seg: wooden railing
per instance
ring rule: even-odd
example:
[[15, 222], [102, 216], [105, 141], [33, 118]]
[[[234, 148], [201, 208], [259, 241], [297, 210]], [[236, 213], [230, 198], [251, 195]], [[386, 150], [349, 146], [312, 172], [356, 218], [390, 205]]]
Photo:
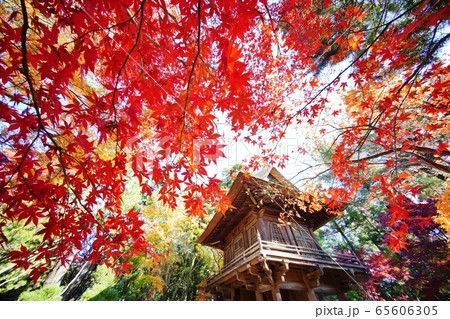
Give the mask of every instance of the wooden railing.
[[229, 273], [241, 264], [245, 264], [245, 262], [250, 260], [259, 255], [266, 257], [278, 258], [287, 260], [317, 264], [323, 264], [335, 267], [348, 267], [365, 269], [356, 255], [352, 254], [327, 253], [319, 249], [315, 249], [267, 241], [258, 239], [258, 241], [253, 244], [225, 264], [219, 272], [208, 279], [208, 282], [211, 283], [217, 280], [221, 277]]
[[278, 243], [274, 242], [261, 240], [261, 253], [264, 255], [284, 257], [294, 259], [301, 260], [318, 262], [319, 263], [353, 265], [363, 267], [360, 261], [355, 254], [350, 254], [327, 253], [319, 249], [314, 249], [310, 248]]
[[236, 265], [240, 262], [246, 261], [248, 259], [252, 257], [252, 255], [258, 255], [260, 252], [260, 242], [258, 241], [237, 255], [223, 266], [218, 273], [209, 278], [208, 277], [208, 281], [213, 281], [218, 278], [225, 274], [234, 269]]
[[260, 246], [258, 242], [256, 242], [239, 254], [235, 255], [233, 259], [226, 263], [222, 269], [223, 270], [225, 270], [233, 267], [236, 263], [240, 261], [245, 260], [253, 254], [259, 251], [259, 246]]

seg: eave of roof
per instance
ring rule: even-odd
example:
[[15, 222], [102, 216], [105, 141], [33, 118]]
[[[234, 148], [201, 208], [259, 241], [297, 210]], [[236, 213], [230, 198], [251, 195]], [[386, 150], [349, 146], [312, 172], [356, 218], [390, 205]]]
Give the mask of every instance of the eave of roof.
[[[221, 212], [216, 212], [212, 219], [203, 233], [197, 240], [198, 243], [203, 244], [206, 239], [216, 227], [219, 223], [224, 217], [231, 209], [229, 209], [225, 214]], [[230, 196], [230, 201], [233, 206], [235, 206], [233, 204], [236, 198], [240, 192], [243, 185], [244, 174], [241, 172], [239, 172], [237, 177], [228, 193], [228, 196]]]
[[[270, 182], [253, 176], [249, 177], [240, 172], [237, 177], [228, 193], [230, 197], [230, 201], [235, 208], [228, 210], [225, 214], [217, 212], [214, 216], [201, 236], [197, 240], [198, 243], [213, 247], [221, 248], [219, 236], [215, 231], [218, 226], [223, 230], [229, 230], [231, 221], [234, 224], [238, 223], [248, 211], [249, 204], [245, 205], [248, 207], [242, 207], [245, 202], [254, 202], [245, 191], [252, 186], [261, 188], [270, 187], [276, 187], [290, 193], [301, 193], [296, 187], [287, 180], [276, 170], [273, 167], [270, 171], [264, 172], [264, 176], [259, 176], [265, 178], [270, 174], [277, 182]], [[300, 217], [310, 222], [313, 230], [316, 230], [336, 217], [336, 215], [329, 213], [325, 206], [322, 210], [309, 214], [306, 212]], [[280, 205], [273, 204], [271, 209], [280, 209]]]

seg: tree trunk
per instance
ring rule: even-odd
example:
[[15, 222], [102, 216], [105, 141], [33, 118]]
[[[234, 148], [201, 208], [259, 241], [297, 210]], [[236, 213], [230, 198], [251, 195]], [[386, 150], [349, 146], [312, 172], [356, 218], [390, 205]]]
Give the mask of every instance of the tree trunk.
[[87, 262], [84, 262], [77, 274], [74, 278], [61, 293], [62, 299], [63, 301], [72, 300], [76, 300], [81, 296], [83, 292], [83, 288], [88, 279], [95, 268], [91, 261]]
[[393, 299], [390, 295], [385, 289], [382, 284], [378, 284], [377, 287], [380, 293], [381, 297], [385, 299], [387, 301], [392, 301]]
[[14, 269], [15, 265], [13, 264], [9, 266], [7, 266], [7, 267], [0, 270], [0, 275], [4, 275], [2, 274], [7, 273], [10, 271]]
[[196, 261], [196, 256], [194, 256], [193, 260], [186, 279], [185, 278], [186, 286], [182, 300], [187, 300], [189, 293], [189, 291], [191, 280], [192, 275], [196, 267], [195, 263]]
[[60, 259], [58, 261], [52, 269], [47, 276], [47, 277], [44, 282], [44, 285], [51, 284], [59, 284], [66, 273], [67, 273], [68, 267], [63, 265]]
[[349, 247], [354, 255], [356, 255], [356, 250], [352, 243], [348, 238], [344, 232], [341, 228], [336, 221], [333, 220], [332, 222], [335, 227], [341, 235], [346, 243]]

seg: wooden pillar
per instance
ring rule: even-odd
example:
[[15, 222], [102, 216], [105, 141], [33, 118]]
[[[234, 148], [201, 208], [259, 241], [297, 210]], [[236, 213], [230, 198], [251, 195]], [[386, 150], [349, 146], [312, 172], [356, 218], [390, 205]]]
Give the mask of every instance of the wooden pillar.
[[307, 296], [309, 301], [318, 301], [317, 297], [314, 291], [309, 286], [308, 284], [307, 289]]
[[273, 301], [282, 301], [281, 294], [279, 289], [277, 285], [272, 285], [272, 290], [271, 288], [273, 299]]
[[341, 289], [336, 285], [335, 286], [335, 287], [339, 300], [344, 301], [348, 300], [347, 299], [345, 295]]
[[[234, 297], [234, 289], [227, 287], [222, 287], [218, 289], [218, 291], [222, 296], [222, 300], [227, 301], [233, 301]], [[231, 297], [228, 297], [229, 296]]]
[[235, 293], [235, 289], [231, 288], [231, 293], [230, 291], [231, 299], [229, 300], [234, 301]]
[[347, 299], [344, 293], [341, 289], [342, 286], [338, 283], [338, 281], [336, 277], [332, 277], [332, 282], [337, 294], [338, 298], [342, 301], [346, 301]]
[[305, 272], [303, 271], [302, 270], [302, 275], [304, 283], [307, 289], [307, 294], [308, 300], [312, 301], [316, 301], [318, 300], [316, 295], [312, 288], [311, 287], [309, 280], [307, 277]]
[[261, 291], [260, 293], [259, 285], [257, 285], [255, 292], [256, 297], [256, 301], [262, 301], [264, 300]]
[[307, 296], [308, 294], [308, 299], [311, 301], [318, 301], [317, 297], [314, 291], [314, 290], [309, 287], [308, 286]]
[[256, 224], [260, 234], [260, 239], [263, 240], [268, 240], [268, 234], [266, 229], [264, 219], [263, 221], [262, 217], [264, 214], [264, 209], [261, 209], [257, 214], [258, 219]]

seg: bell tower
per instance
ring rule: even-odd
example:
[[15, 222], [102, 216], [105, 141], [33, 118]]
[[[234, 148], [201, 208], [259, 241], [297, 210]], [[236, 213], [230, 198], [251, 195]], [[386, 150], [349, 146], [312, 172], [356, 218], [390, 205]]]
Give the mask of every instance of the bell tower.
[[358, 281], [367, 278], [368, 273], [355, 254], [328, 254], [321, 249], [313, 232], [330, 221], [335, 217], [325, 205], [321, 204], [320, 200], [300, 191], [274, 168], [268, 168], [253, 176], [247, 174], [239, 173], [229, 192], [233, 208], [224, 213], [216, 213], [204, 232], [197, 241], [201, 244], [223, 250], [223, 266], [220, 272], [207, 279], [206, 291], [217, 300], [345, 300], [344, 292], [356, 288]]

